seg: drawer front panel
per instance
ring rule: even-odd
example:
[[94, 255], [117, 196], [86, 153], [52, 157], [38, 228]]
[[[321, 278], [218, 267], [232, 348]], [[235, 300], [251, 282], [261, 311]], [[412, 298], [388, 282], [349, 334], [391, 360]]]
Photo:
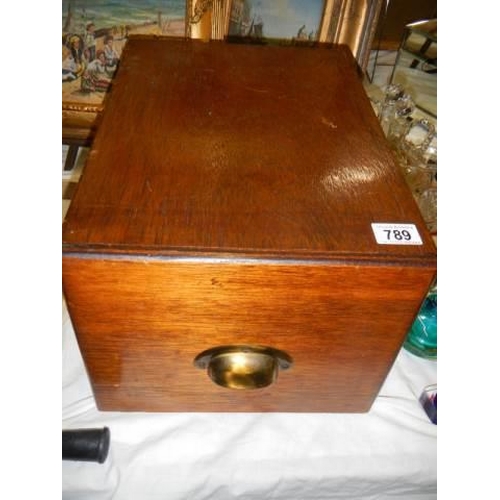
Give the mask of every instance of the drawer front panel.
[[[66, 255], [63, 259], [63, 285], [69, 310], [99, 408], [103, 410], [142, 411], [279, 411], [302, 412], [361, 412], [369, 409], [394, 360], [434, 274], [434, 269], [390, 266], [364, 266], [317, 263], [156, 259], [84, 258]], [[270, 347], [284, 352], [292, 358], [293, 364], [288, 370], [280, 372], [276, 381], [265, 388], [249, 390], [228, 389], [215, 384], [193, 361], [201, 352], [215, 347], [234, 344]]]

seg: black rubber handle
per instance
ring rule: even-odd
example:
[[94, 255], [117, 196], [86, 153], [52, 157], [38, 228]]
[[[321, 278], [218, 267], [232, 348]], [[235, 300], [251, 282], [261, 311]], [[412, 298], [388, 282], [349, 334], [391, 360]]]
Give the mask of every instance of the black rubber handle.
[[84, 461], [97, 462], [102, 464], [106, 459], [108, 454], [110, 442], [110, 433], [109, 428], [105, 427], [101, 429], [80, 429], [66, 430], [62, 431], [62, 460]]

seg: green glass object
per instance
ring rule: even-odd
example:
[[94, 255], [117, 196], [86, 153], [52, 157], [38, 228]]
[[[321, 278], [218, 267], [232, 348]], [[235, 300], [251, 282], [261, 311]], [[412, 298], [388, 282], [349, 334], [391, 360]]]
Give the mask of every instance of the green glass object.
[[437, 359], [437, 285], [434, 285], [429, 291], [413, 324], [404, 344], [404, 348], [410, 352], [418, 356], [429, 359]]

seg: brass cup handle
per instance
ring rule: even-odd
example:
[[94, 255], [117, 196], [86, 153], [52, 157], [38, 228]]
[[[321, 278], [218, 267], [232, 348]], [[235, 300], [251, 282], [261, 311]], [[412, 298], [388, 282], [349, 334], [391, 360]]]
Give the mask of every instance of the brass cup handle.
[[267, 387], [277, 379], [279, 369], [286, 370], [292, 365], [292, 358], [284, 352], [273, 348], [262, 346], [236, 345], [229, 345], [209, 349], [199, 354], [194, 360], [194, 364], [197, 368], [206, 369], [209, 376], [215, 383], [223, 387], [233, 389], [255, 389]]

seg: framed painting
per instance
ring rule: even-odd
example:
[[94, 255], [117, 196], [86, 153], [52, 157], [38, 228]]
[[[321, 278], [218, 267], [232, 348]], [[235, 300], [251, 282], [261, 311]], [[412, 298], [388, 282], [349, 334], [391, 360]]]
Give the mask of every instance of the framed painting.
[[190, 17], [191, 32], [195, 37], [266, 43], [342, 43], [348, 45], [362, 70], [366, 69], [370, 49], [375, 33], [377, 23], [384, 0], [193, 0], [193, 6]]
[[301, 0], [275, 1], [249, 0], [233, 0], [229, 18], [228, 37], [246, 37], [256, 39], [299, 41], [319, 41], [324, 5], [324, 0], [310, 0], [306, 2]]
[[192, 0], [62, 0], [62, 108], [63, 142], [83, 145], [91, 139], [120, 58], [121, 53], [129, 35], [136, 34], [144, 34], [186, 37], [188, 33], [187, 13]]

